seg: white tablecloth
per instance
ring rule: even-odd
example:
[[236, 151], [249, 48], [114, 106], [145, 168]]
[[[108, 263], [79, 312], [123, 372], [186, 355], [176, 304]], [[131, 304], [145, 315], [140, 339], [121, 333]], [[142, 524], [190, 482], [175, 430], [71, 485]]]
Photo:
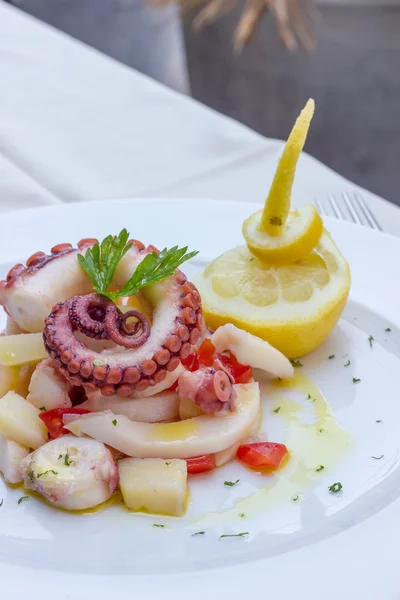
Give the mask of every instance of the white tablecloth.
[[[0, 212], [54, 203], [141, 196], [209, 198], [262, 201], [266, 194], [282, 147], [282, 142], [266, 138], [184, 96], [180, 95], [1, 2], [0, 13]], [[301, 204], [330, 193], [358, 188], [304, 153], [299, 163], [295, 186], [295, 204]], [[386, 231], [400, 235], [400, 210], [374, 195], [363, 191], [365, 197]]]

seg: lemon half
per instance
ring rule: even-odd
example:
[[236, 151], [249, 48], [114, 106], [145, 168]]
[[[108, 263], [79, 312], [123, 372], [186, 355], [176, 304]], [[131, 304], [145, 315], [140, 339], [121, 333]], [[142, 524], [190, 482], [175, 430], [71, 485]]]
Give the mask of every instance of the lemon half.
[[252, 254], [246, 245], [229, 250], [213, 261], [197, 279], [196, 283], [202, 298], [204, 313], [208, 326], [214, 329], [226, 323], [232, 323], [266, 340], [289, 358], [297, 358], [315, 349], [329, 334], [336, 324], [346, 303], [350, 287], [350, 273], [348, 265], [328, 233], [324, 231], [316, 247], [302, 260], [286, 265], [269, 265]]

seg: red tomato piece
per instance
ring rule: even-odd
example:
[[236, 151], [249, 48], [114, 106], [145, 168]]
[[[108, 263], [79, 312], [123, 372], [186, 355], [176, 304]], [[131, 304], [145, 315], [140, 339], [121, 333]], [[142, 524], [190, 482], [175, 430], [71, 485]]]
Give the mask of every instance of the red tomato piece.
[[78, 408], [71, 408], [63, 409], [57, 408], [59, 409], [54, 409], [40, 413], [39, 416], [46, 426], [52, 438], [57, 438], [70, 433], [67, 429], [64, 428], [63, 421], [63, 416], [66, 414], [76, 414], [80, 415], [89, 413], [90, 411], [84, 409]]
[[204, 455], [190, 458], [186, 459], [187, 464], [187, 468], [188, 474], [197, 474], [213, 470], [216, 466], [215, 461], [215, 455], [212, 454], [208, 455]]
[[234, 355], [227, 356], [218, 354], [217, 356], [222, 363], [226, 369], [228, 369], [234, 379], [236, 384], [243, 384], [248, 383], [252, 380], [253, 376], [252, 368], [250, 366], [239, 363]]
[[284, 444], [269, 442], [256, 442], [239, 446], [237, 453], [237, 457], [248, 466], [254, 468], [267, 468], [272, 470], [277, 469], [280, 467], [289, 454], [287, 448]]
[[197, 352], [199, 362], [199, 366], [211, 367], [215, 358], [216, 350], [210, 338], [206, 338], [202, 343]]

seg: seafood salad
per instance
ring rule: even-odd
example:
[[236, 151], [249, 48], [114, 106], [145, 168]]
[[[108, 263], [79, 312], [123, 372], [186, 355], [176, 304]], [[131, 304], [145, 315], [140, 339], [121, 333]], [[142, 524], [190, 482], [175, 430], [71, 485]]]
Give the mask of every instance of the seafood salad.
[[175, 516], [184, 515], [188, 493], [188, 477], [205, 473], [237, 459], [250, 468], [265, 472], [278, 469], [291, 457], [283, 439], [270, 441], [260, 431], [261, 394], [253, 370], [263, 370], [272, 378], [287, 379], [293, 378], [293, 359], [316, 348], [333, 329], [345, 305], [350, 285], [348, 265], [334, 244], [313, 207], [290, 211], [290, 192], [297, 160], [304, 143], [314, 108], [309, 102], [291, 132], [263, 211], [248, 218], [243, 227], [246, 246], [227, 251], [208, 266], [195, 283], [188, 281], [180, 267], [198, 253], [177, 246], [160, 250], [130, 238], [127, 229], [101, 240], [85, 238], [74, 247], [67, 242], [54, 246], [49, 254], [37, 251], [24, 264], [16, 264], [0, 284], [0, 302], [7, 316], [7, 326], [0, 339], [0, 471], [8, 483], [22, 485], [58, 508], [81, 511], [106, 503], [119, 488], [128, 509]]

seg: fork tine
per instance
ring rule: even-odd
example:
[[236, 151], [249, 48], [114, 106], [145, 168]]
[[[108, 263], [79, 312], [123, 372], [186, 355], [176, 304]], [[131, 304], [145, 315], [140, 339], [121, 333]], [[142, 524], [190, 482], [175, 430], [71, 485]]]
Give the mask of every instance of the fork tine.
[[383, 230], [379, 223], [366, 203], [364, 199], [360, 194], [355, 192], [354, 194], [354, 198], [360, 210], [371, 228], [379, 231], [383, 231]]
[[333, 195], [329, 195], [328, 198], [334, 214], [336, 218], [344, 220], [346, 220], [346, 217], [341, 208], [340, 208]]
[[317, 198], [316, 200], [315, 198], [314, 203], [318, 212], [322, 217], [323, 215], [324, 217], [325, 213], [324, 209], [321, 203]]
[[347, 207], [350, 215], [354, 223], [362, 225], [363, 224], [352, 203], [351, 199], [346, 192], [342, 192], [342, 196]]

